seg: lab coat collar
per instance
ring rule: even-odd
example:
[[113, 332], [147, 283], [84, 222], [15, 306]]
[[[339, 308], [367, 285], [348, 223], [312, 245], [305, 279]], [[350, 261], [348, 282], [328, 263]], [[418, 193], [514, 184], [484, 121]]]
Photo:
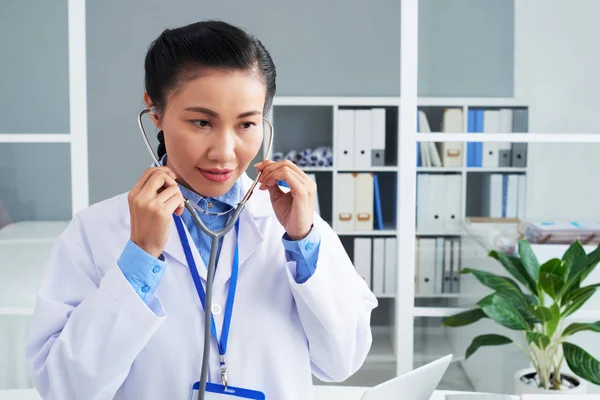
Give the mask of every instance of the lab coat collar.
[[[268, 191], [260, 191], [257, 187], [247, 203], [245, 208], [240, 215], [239, 265], [241, 269], [244, 264], [252, 255], [264, 240], [263, 235], [256, 221], [274, 215]], [[235, 242], [235, 230], [233, 229], [224, 236], [214, 283], [216, 285], [224, 284], [230, 278]], [[164, 252], [186, 267], [187, 262], [174, 220], [171, 224], [169, 238], [165, 247]], [[191, 250], [200, 276], [205, 282], [207, 278], [207, 268], [202, 260], [196, 247], [192, 245]], [[245, 173], [241, 178], [243, 196], [250, 187], [253, 181]], [[130, 219], [128, 203], [124, 203], [126, 208], [125, 217], [125, 224], [130, 227]], [[184, 224], [186, 235], [190, 244], [195, 243]]]

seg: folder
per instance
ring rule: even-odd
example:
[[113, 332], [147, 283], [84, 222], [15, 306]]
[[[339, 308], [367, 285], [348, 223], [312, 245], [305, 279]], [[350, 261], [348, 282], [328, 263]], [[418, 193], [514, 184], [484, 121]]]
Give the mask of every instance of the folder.
[[385, 238], [385, 277], [384, 288], [385, 294], [396, 295], [396, 280], [397, 258], [397, 245], [395, 237]]
[[452, 270], [453, 266], [452, 247], [452, 243], [450, 239], [444, 239], [444, 243], [443, 252], [444, 256], [443, 260], [443, 272], [442, 293], [452, 293]]
[[337, 124], [335, 145], [336, 149], [336, 159], [335, 161], [338, 167], [342, 169], [350, 169], [354, 168], [354, 153], [355, 133], [354, 110], [343, 109], [339, 109], [337, 113]]
[[[440, 150], [441, 160], [444, 167], [453, 167], [455, 168], [462, 167], [463, 162], [462, 147], [463, 146], [461, 142], [443, 142], [439, 144]], [[443, 115], [442, 129], [444, 133], [459, 133], [463, 132], [463, 112], [461, 108], [446, 108]]]
[[512, 153], [511, 155], [512, 161], [511, 163], [513, 167], [519, 167], [524, 168], [527, 164], [527, 143], [512, 143]]
[[504, 186], [503, 177], [501, 174], [492, 174], [487, 177], [487, 200], [484, 204], [488, 206], [488, 216], [492, 218], [503, 218], [503, 190]]
[[438, 193], [444, 193], [445, 202], [440, 204], [445, 204], [443, 215], [444, 223], [444, 231], [448, 233], [455, 233], [461, 231], [461, 213], [462, 183], [462, 176], [457, 174], [441, 175], [445, 181], [443, 185], [444, 191]]
[[385, 166], [385, 145], [386, 133], [385, 128], [386, 112], [385, 108], [375, 108], [371, 110], [371, 146], [372, 150], [371, 157], [371, 166]]
[[445, 239], [441, 237], [435, 239], [435, 252], [434, 275], [434, 292], [439, 294], [443, 292], [443, 281], [444, 259], [444, 243]]
[[[467, 167], [477, 167], [476, 160], [476, 148], [477, 142], [467, 142]], [[467, 133], [476, 133], [476, 126], [477, 110], [473, 109], [468, 109], [468, 116]]]
[[370, 288], [372, 288], [371, 275], [371, 249], [372, 240], [369, 238], [354, 238], [354, 265], [357, 272], [365, 281]]
[[[500, 166], [499, 165], [498, 143], [490, 142], [483, 142], [482, 157], [482, 167], [493, 168]], [[485, 110], [484, 113], [483, 129], [484, 133], [499, 133], [500, 129], [500, 110]]]
[[354, 148], [354, 167], [358, 169], [369, 168], [371, 165], [372, 150], [371, 145], [372, 136], [371, 129], [371, 110], [359, 109], [361, 110], [355, 110], [355, 125]]
[[419, 295], [431, 295], [435, 293], [435, 275], [436, 253], [436, 238], [419, 238], [418, 259], [419, 290]]
[[377, 230], [384, 230], [383, 220], [380, 189], [379, 184], [378, 175], [374, 173], [373, 177], [374, 199], [374, 203], [375, 221]]
[[385, 270], [385, 238], [374, 238], [373, 241], [372, 273], [373, 275], [373, 292], [377, 295], [384, 294]]
[[336, 191], [335, 195], [336, 199], [336, 211], [337, 217], [335, 218], [336, 230], [346, 232], [355, 230], [355, 221], [354, 217], [355, 209], [355, 179], [354, 174], [346, 173], [341, 173], [336, 176]]
[[525, 218], [526, 214], [526, 176], [521, 174], [518, 178], [518, 189], [517, 212], [517, 218]]
[[372, 231], [374, 227], [373, 219], [374, 203], [374, 189], [373, 174], [369, 173], [357, 173], [355, 179], [355, 231]]

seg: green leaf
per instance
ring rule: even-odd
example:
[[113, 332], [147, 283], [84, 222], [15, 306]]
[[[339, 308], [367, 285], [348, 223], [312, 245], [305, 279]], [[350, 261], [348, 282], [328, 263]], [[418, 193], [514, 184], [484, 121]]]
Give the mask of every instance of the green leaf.
[[492, 289], [497, 292], [501, 293], [505, 293], [510, 295], [525, 296], [515, 281], [507, 277], [499, 276], [495, 274], [475, 269], [465, 268], [460, 272], [464, 274], [471, 273], [484, 285]]
[[557, 294], [564, 284], [565, 265], [562, 260], [555, 258], [546, 262], [540, 267], [539, 276], [539, 283], [542, 289], [553, 299], [555, 299]]
[[465, 358], [467, 359], [479, 349], [480, 347], [487, 346], [505, 345], [506, 344], [512, 343], [512, 340], [504, 336], [493, 334], [489, 334], [485, 335], [482, 335], [475, 337], [470, 345], [467, 349]]
[[580, 241], [576, 240], [577, 241], [573, 242], [564, 254], [562, 258], [566, 265], [565, 278], [568, 279], [571, 273], [575, 273], [579, 271], [573, 271], [573, 267], [578, 264], [582, 263], [588, 257]]
[[593, 323], [573, 323], [566, 328], [563, 333], [563, 337], [569, 336], [581, 331], [589, 331], [600, 332], [600, 321]]
[[489, 256], [499, 261], [511, 276], [512, 276], [518, 281], [525, 285], [534, 295], [538, 295], [537, 287], [536, 286], [536, 282], [531, 279], [525, 269], [520, 259], [516, 257], [510, 256], [501, 252], [493, 251], [493, 250], [489, 252]]
[[563, 317], [567, 317], [575, 312], [585, 304], [595, 293], [596, 289], [588, 287], [584, 290], [580, 290], [578, 294], [574, 296], [566, 306], [565, 310], [562, 312]]
[[563, 342], [563, 348], [564, 356], [570, 369], [578, 376], [583, 379], [600, 386], [600, 363], [593, 357], [583, 349], [569, 342]]
[[478, 305], [488, 317], [501, 325], [513, 330], [527, 330], [531, 328], [525, 319], [519, 312], [512, 302], [497, 293], [494, 293], [486, 297], [479, 301]]
[[552, 338], [558, 326], [561, 319], [561, 314], [559, 305], [555, 302], [549, 309], [552, 316], [545, 324], [546, 335]]
[[548, 346], [550, 342], [550, 338], [547, 336], [537, 332], [527, 332], [526, 335], [528, 343], [535, 343], [540, 349], [544, 349]]
[[588, 291], [593, 289], [594, 290], [600, 287], [600, 284], [592, 284], [594, 285], [590, 285], [572, 290], [570, 292], [566, 293], [564, 297], [561, 300], [562, 305], [566, 305], [576, 297]]
[[539, 305], [539, 300], [536, 296], [528, 294], [525, 295], [526, 300], [529, 305], [535, 305], [533, 306]]
[[551, 320], [553, 317], [553, 313], [548, 308], [541, 306], [536, 306], [533, 311], [533, 312], [542, 322], [546, 322]]
[[518, 241], [518, 250], [519, 256], [522, 262], [523, 267], [533, 282], [537, 282], [539, 276], [540, 266], [536, 256], [527, 240], [522, 239]]
[[443, 318], [443, 326], [454, 327], [458, 327], [468, 325], [486, 317], [485, 313], [479, 308], [478, 308], [463, 312], [450, 316]]
[[578, 288], [583, 281], [596, 266], [600, 261], [600, 247], [598, 247], [593, 251], [582, 261], [573, 266], [570, 272], [568, 280], [557, 295], [558, 298], [562, 298], [566, 294], [575, 288]]

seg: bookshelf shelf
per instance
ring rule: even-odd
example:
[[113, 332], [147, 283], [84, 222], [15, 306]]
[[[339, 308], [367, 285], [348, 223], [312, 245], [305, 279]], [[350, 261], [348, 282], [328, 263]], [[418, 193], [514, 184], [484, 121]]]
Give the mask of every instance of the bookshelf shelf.
[[398, 232], [395, 230], [376, 230], [372, 231], [336, 231], [336, 234], [340, 236], [365, 236], [367, 237], [372, 236], [396, 236]]
[[355, 168], [349, 169], [345, 168], [337, 169], [337, 172], [347, 173], [358, 172], [394, 172], [398, 171], [398, 167], [394, 166], [382, 166], [381, 167], [377, 167]]
[[53, 133], [25, 133], [21, 134], [13, 133], [0, 133], [0, 143], [71, 143], [72, 139], [72, 135], [65, 133], [61, 133], [57, 134]]

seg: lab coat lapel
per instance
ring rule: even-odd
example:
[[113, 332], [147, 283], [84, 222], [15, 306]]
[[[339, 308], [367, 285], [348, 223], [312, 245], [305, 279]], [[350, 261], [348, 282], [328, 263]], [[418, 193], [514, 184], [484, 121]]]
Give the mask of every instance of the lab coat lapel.
[[[178, 232], [177, 228], [174, 221], [171, 222], [169, 238], [165, 247], [164, 252], [186, 267], [188, 267], [188, 263], [185, 254]], [[207, 278], [207, 268], [201, 258], [197, 248], [184, 222], [183, 224], [187, 239], [200, 277], [206, 282]]]

